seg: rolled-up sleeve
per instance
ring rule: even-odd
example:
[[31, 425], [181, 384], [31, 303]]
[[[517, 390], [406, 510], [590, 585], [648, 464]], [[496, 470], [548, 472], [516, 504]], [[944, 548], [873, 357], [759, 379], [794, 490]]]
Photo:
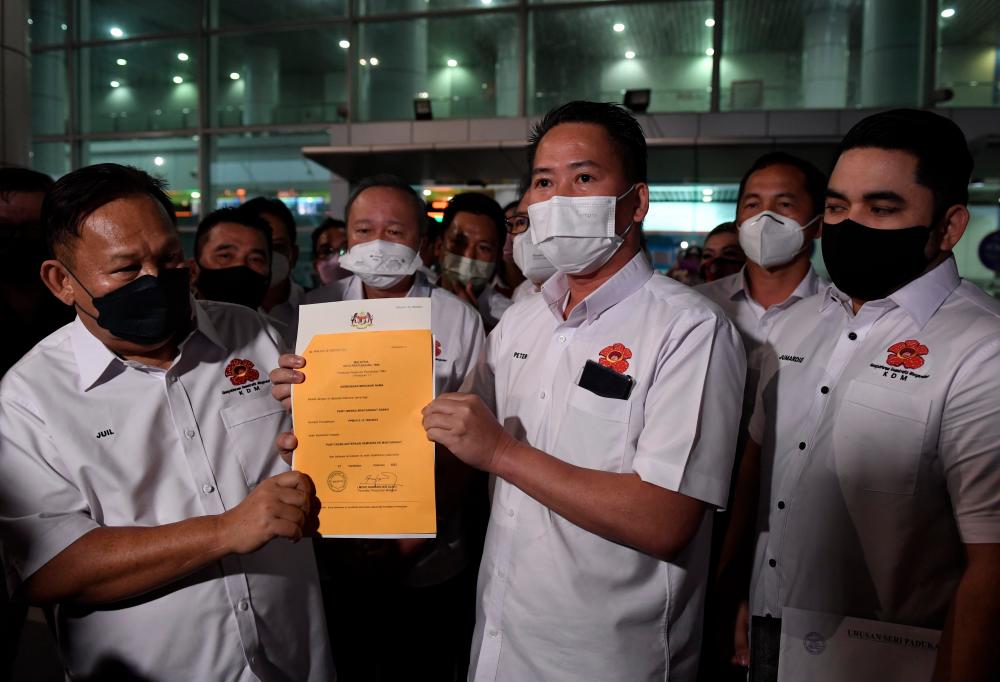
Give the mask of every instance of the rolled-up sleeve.
[[739, 426], [746, 369], [746, 357], [738, 332], [729, 321], [707, 309], [683, 311], [661, 352], [653, 381], [648, 391], [644, 408], [644, 426], [638, 441], [632, 470], [645, 481], [721, 508], [726, 505]]
[[5, 396], [0, 399], [0, 537], [3, 543], [3, 557], [8, 589], [13, 594], [22, 583], [53, 558], [86, 533], [100, 525], [94, 519], [83, 495], [63, 473], [62, 462], [38, 409], [28, 401]]

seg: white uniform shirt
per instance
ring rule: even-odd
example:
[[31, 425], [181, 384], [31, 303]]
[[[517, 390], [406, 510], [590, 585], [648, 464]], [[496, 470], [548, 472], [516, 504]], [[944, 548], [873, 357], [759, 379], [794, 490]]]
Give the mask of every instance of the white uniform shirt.
[[516, 303], [524, 299], [540, 293], [540, 286], [536, 284], [529, 279], [526, 279], [513, 290], [511, 298], [512, 302]]
[[783, 606], [941, 629], [964, 563], [962, 543], [1000, 543], [1000, 304], [969, 283], [960, 281], [954, 259], [949, 259], [885, 299], [867, 303], [853, 316], [849, 298], [834, 287], [791, 308], [772, 331], [775, 347], [763, 363], [758, 404], [750, 425], [750, 436], [762, 446], [762, 477], [751, 603], [754, 615], [780, 615]]
[[[44, 339], [6, 374], [0, 388], [0, 515], [7, 583], [12, 591], [63, 550], [91, 530], [101, 527], [156, 526], [228, 511], [244, 500], [257, 483], [288, 469], [276, 453], [274, 437], [290, 425], [280, 405], [271, 398], [268, 371], [278, 364], [274, 330], [265, 327], [254, 310], [222, 303], [195, 302], [197, 329], [184, 343], [169, 371], [121, 360], [86, 329], [79, 318]], [[278, 538], [250, 555], [232, 555], [152, 592], [102, 608], [56, 606], [53, 619], [63, 661], [71, 677], [114, 676], [125, 671], [150, 680], [330, 680], [333, 674], [318, 579], [310, 541], [292, 543]]]
[[[444, 289], [429, 284], [423, 274], [418, 271], [407, 297], [431, 297], [431, 322], [435, 345], [435, 395], [457, 391], [474, 368], [485, 343], [482, 320], [476, 310]], [[431, 549], [424, 553], [419, 561], [406, 576], [406, 582], [413, 586], [427, 586], [441, 583], [457, 575], [470, 560], [463, 538], [463, 514], [459, 511], [446, 518], [438, 518], [438, 532]], [[362, 300], [364, 296], [362, 280], [355, 275], [310, 291], [306, 297], [306, 304], [347, 300]]]
[[306, 293], [305, 289], [294, 281], [290, 279], [290, 288], [289, 297], [283, 302], [276, 305], [269, 311], [261, 311], [277, 321], [276, 327], [289, 347], [294, 347], [298, 323], [298, 308], [305, 301]]
[[477, 300], [477, 306], [485, 324], [491, 327], [495, 327], [503, 315], [513, 304], [512, 298], [500, 293], [492, 283], [481, 292]]
[[[726, 503], [745, 372], [745, 356], [737, 331], [718, 308], [686, 286], [654, 273], [641, 253], [562, 319], [569, 286], [564, 274], [552, 277], [539, 295], [514, 305], [489, 337], [486, 353], [470, 387], [495, 407], [495, 413], [510, 435], [576, 466], [605, 471], [637, 474], [645, 481], [719, 507]], [[693, 680], [696, 675], [710, 535], [709, 512], [689, 546], [669, 563], [607, 540], [566, 521], [503, 479], [497, 479], [478, 589], [478, 608], [470, 680], [516, 682], [530, 680], [624, 682]], [[628, 400], [600, 397], [576, 384], [587, 360], [603, 361], [636, 379]]]

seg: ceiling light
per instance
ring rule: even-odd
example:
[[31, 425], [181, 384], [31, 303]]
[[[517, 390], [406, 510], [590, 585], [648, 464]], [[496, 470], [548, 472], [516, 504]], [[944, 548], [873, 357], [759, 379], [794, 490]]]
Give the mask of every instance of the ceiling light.
[[625, 52], [624, 57], [627, 59], [633, 59], [636, 57], [636, 53], [633, 50], [629, 50]]
[[68, 25], [65, 23], [61, 23], [60, 26], [61, 30], [65, 31], [68, 30]]
[[127, 65], [127, 60], [123, 58], [119, 58], [116, 60], [116, 64], [120, 66], [124, 66]]
[[33, 19], [29, 17], [28, 19], [27, 17], [27, 24], [29, 25], [33, 25]]
[[350, 41], [345, 39], [343, 39], [339, 41], [339, 46], [343, 49], [348, 49], [350, 46]]
[[230, 79], [235, 81], [240, 79], [240, 74], [237, 72], [231, 72], [229, 75]]
[[703, 195], [702, 200], [703, 202], [708, 203], [713, 201], [713, 197], [710, 195]]
[[179, 52], [177, 55], [177, 59], [180, 61], [185, 62], [189, 60], [189, 56], [187, 53], [183, 52]]
[[117, 80], [114, 80], [110, 81], [110, 87], [115, 88], [116, 88], [120, 87], [121, 83]]
[[714, 194], [714, 189], [710, 188], [705, 188], [703, 189], [702, 190], [702, 194], [710, 196]]
[[940, 14], [941, 17], [946, 19], [951, 18], [956, 15], [956, 10], [952, 8], [947, 8], [942, 10]]
[[184, 80], [181, 76], [177, 75], [172, 78], [173, 83], [177, 84], [181, 84], [185, 81]]
[[417, 93], [417, 98], [424, 99], [429, 99], [429, 93], [424, 91], [425, 92], [421, 92]]
[[202, 194], [198, 191], [192, 191], [190, 195], [192, 199], [200, 199]]
[[360, 60], [359, 58], [359, 64], [363, 66], [365, 66], [367, 65], [367, 61], [365, 58], [361, 58]]
[[687, 241], [681, 241], [679, 245], [680, 249], [687, 249], [689, 246], [689, 242]]
[[624, 24], [619, 22], [620, 23], [615, 23], [612, 28], [614, 32], [618, 32], [619, 33], [624, 31], [625, 30], [625, 26]]
[[458, 64], [457, 60], [452, 58], [447, 60], [447, 66], [451, 68], [454, 68], [458, 66]]
[[379, 64], [379, 59], [376, 57], [372, 57], [369, 59], [369, 63], [373, 66], [378, 66]]
[[481, 0], [481, 3], [484, 5], [490, 5], [492, 4], [492, 0]]
[[124, 36], [124, 32], [120, 27], [114, 26], [109, 29], [110, 35], [115, 38], [120, 38]]
[[431, 196], [432, 192], [432, 191], [428, 189], [424, 189], [422, 192], [423, 196], [428, 197], [426, 196]]
[[706, 56], [714, 56], [715, 52], [714, 48], [707, 48], [705, 52]]
[[165, 162], [165, 159], [161, 156], [156, 156], [153, 161], [156, 166], [163, 166]]
[[715, 22], [714, 18], [709, 18], [705, 20], [705, 26], [710, 28], [714, 27], [716, 22]]

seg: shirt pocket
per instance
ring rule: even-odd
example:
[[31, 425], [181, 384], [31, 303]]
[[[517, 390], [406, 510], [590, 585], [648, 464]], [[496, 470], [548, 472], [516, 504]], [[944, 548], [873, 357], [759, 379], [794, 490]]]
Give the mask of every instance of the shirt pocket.
[[601, 397], [577, 385], [573, 385], [570, 390], [566, 412], [560, 425], [556, 441], [556, 455], [565, 461], [583, 467], [597, 470], [621, 472], [627, 441], [631, 401]]
[[834, 462], [838, 476], [843, 483], [868, 491], [894, 494], [911, 495], [915, 493], [931, 403], [929, 399], [858, 381], [852, 381], [848, 386], [833, 432]]
[[220, 413], [230, 443], [235, 445], [234, 451], [244, 474], [248, 486], [253, 487], [263, 480], [288, 469], [277, 453], [275, 441], [277, 435], [287, 427], [285, 412], [280, 403], [267, 395], [241, 401], [222, 409]]

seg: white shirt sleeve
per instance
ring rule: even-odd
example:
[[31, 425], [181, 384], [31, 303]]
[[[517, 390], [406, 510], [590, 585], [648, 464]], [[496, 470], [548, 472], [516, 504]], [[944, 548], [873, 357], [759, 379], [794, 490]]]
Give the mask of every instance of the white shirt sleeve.
[[939, 444], [939, 453], [953, 510], [962, 540], [967, 544], [1000, 543], [1000, 339], [983, 346], [963, 363], [952, 384], [943, 410]]
[[0, 402], [0, 509], [0, 535], [3, 539], [3, 553], [8, 589], [11, 594], [41, 567], [86, 533], [100, 526], [93, 518], [87, 500], [69, 477], [38, 409], [28, 401], [10, 396], [13, 391], [6, 391]]
[[746, 357], [738, 332], [728, 320], [704, 310], [680, 312], [691, 319], [679, 321], [663, 349], [644, 405], [645, 423], [637, 444], [633, 470], [645, 481], [722, 508], [726, 504], [739, 425], [746, 368]]
[[495, 379], [497, 350], [502, 340], [503, 323], [501, 322], [490, 334], [486, 339], [473, 369], [468, 375], [460, 391], [478, 395], [493, 413], [497, 414], [497, 405], [495, 389]]

